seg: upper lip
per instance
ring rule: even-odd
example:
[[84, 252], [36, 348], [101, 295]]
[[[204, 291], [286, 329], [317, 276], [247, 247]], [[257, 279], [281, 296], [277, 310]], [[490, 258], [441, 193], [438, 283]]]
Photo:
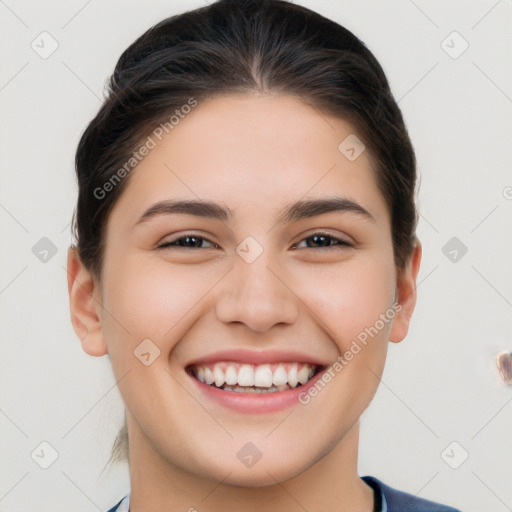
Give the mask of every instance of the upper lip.
[[193, 360], [185, 366], [195, 366], [203, 364], [222, 362], [233, 362], [257, 365], [263, 364], [291, 362], [306, 363], [318, 366], [323, 366], [327, 365], [316, 357], [298, 351], [282, 350], [261, 350], [239, 349], [227, 350], [217, 351]]

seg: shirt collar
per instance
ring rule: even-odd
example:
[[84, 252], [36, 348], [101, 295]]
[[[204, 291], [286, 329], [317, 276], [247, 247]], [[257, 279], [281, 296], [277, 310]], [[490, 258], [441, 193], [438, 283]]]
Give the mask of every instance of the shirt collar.
[[[375, 492], [377, 492], [380, 494], [381, 502], [382, 506], [379, 512], [388, 512], [388, 507], [386, 498], [381, 487], [377, 485], [371, 485]], [[125, 496], [116, 509], [115, 512], [129, 512], [129, 495]], [[371, 484], [375, 483], [372, 480]], [[371, 483], [368, 480], [367, 483]]]

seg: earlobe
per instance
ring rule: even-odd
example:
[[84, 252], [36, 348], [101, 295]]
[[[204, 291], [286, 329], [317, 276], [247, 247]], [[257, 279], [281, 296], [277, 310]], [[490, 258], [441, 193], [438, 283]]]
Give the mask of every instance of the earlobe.
[[416, 281], [420, 266], [422, 252], [421, 243], [417, 240], [406, 268], [401, 271], [397, 278], [396, 302], [397, 304], [395, 309], [396, 313], [389, 335], [389, 341], [397, 343], [403, 340], [407, 334], [409, 328], [409, 324], [416, 304]]
[[102, 356], [108, 353], [108, 349], [104, 338], [100, 319], [97, 312], [98, 307], [98, 296], [97, 284], [90, 272], [84, 266], [79, 257], [76, 247], [72, 247], [68, 250], [67, 271], [67, 276], [71, 321], [74, 330], [81, 342], [83, 350], [88, 354], [94, 356]]

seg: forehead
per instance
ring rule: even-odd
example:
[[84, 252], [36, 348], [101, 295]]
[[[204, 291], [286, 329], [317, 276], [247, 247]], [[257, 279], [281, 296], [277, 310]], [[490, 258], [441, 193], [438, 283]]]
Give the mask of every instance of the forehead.
[[276, 210], [284, 203], [304, 198], [340, 194], [367, 204], [385, 214], [386, 206], [377, 186], [368, 151], [364, 151], [353, 161], [343, 151], [343, 141], [355, 137], [354, 128], [344, 120], [321, 112], [295, 96], [269, 95], [230, 96], [218, 97], [201, 102], [189, 113], [182, 116], [169, 132], [159, 138], [152, 135], [155, 145], [131, 173], [126, 188], [114, 209], [143, 210], [149, 203], [177, 197], [200, 198], [224, 202], [236, 211], [246, 208], [271, 210], [275, 204]]

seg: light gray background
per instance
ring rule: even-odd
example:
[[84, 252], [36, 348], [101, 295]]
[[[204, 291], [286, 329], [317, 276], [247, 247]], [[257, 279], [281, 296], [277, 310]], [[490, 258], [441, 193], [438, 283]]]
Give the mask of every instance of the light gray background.
[[[363, 414], [359, 470], [400, 489], [461, 508], [465, 512], [512, 511], [512, 389], [500, 380], [494, 359], [501, 350], [512, 350], [512, 245], [511, 241], [512, 209], [512, 4], [510, 0], [450, 1], [441, 0], [331, 1], [298, 1], [341, 23], [365, 41], [384, 67], [403, 112], [416, 150], [421, 174], [419, 235], [424, 245], [418, 304], [409, 337], [398, 345], [391, 344], [386, 370], [372, 406]], [[1, 103], [0, 206], [1, 265], [0, 270], [1, 360], [0, 445], [0, 511], [7, 512], [105, 511], [128, 491], [128, 468], [121, 466], [101, 475], [122, 418], [123, 406], [107, 358], [85, 356], [69, 322], [66, 282], [66, 251], [70, 241], [69, 225], [76, 197], [72, 158], [80, 135], [100, 105], [104, 82], [122, 51], [149, 26], [170, 15], [205, 4], [201, 1], [0, 0], [0, 99]], [[30, 46], [46, 30], [58, 43], [58, 50], [44, 60]], [[30, 457], [33, 450], [47, 458], [50, 450], [37, 448], [45, 440], [58, 452], [58, 460], [44, 470]], [[48, 237], [59, 251], [44, 263], [31, 250], [42, 237]], [[454, 236], [469, 250], [454, 263], [441, 250]], [[459, 58], [452, 58], [464, 42], [451, 32], [457, 31], [470, 45]], [[461, 462], [465, 450], [470, 456], [457, 470], [450, 467]], [[455, 448], [444, 451], [455, 440]]]

